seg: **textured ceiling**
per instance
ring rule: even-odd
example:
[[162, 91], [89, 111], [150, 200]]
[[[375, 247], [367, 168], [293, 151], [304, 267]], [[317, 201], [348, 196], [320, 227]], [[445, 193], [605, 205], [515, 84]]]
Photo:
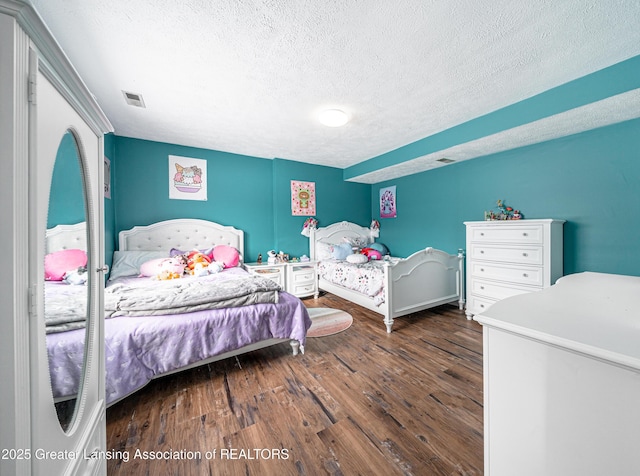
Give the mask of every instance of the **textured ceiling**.
[[[346, 168], [505, 107], [640, 54], [640, 2], [633, 0], [544, 0], [521, 2], [510, 0], [216, 0], [32, 0], [34, 5], [114, 126], [116, 135], [187, 145], [265, 158], [279, 158]], [[371, 183], [432, 168], [435, 158], [455, 155], [458, 161], [640, 116], [638, 94], [630, 93], [420, 157], [408, 157], [402, 163], [351, 179]], [[350, 122], [342, 128], [328, 128], [317, 123], [317, 113], [328, 106], [342, 108], [350, 115]], [[122, 90], [142, 94], [146, 109], [126, 105]]]

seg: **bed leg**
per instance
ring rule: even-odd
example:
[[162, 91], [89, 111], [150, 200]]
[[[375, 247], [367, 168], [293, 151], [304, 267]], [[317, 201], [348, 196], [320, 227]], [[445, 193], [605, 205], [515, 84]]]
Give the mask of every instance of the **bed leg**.
[[290, 343], [292, 350], [293, 356], [297, 356], [299, 353], [300, 348], [300, 344], [299, 341], [295, 340], [291, 340]]

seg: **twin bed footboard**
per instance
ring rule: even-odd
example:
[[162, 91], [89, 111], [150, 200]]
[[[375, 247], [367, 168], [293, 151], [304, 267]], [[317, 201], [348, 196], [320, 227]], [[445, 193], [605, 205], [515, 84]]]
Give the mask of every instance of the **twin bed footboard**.
[[[380, 263], [384, 272], [384, 298], [382, 304], [378, 305], [374, 298], [362, 293], [331, 282], [319, 275], [319, 288], [348, 300], [382, 315], [388, 333], [392, 328], [394, 319], [415, 312], [448, 303], [457, 303], [460, 309], [464, 309], [464, 254], [462, 250], [455, 254], [449, 254], [443, 251], [429, 247], [414, 253], [405, 259], [393, 258]], [[341, 222], [311, 231], [310, 250], [312, 259], [322, 259], [318, 256], [319, 242], [340, 243], [346, 238], [361, 237], [371, 237], [372, 230], [347, 222]]]

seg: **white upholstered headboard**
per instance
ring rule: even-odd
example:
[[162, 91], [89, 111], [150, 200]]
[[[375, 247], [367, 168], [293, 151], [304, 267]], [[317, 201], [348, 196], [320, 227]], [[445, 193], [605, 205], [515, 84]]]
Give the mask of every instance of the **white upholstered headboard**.
[[172, 247], [183, 250], [204, 249], [223, 244], [235, 247], [244, 257], [244, 234], [242, 230], [201, 219], [173, 219], [159, 222], [145, 226], [137, 226], [119, 233], [119, 251], [170, 251]]
[[373, 242], [375, 238], [379, 236], [379, 231], [364, 227], [351, 222], [343, 221], [324, 227], [310, 230], [310, 259], [316, 260], [316, 244], [321, 241], [325, 243], [339, 244], [344, 242], [344, 238], [366, 238], [369, 242]]
[[47, 254], [66, 249], [78, 249], [87, 250], [86, 222], [81, 222], [71, 225], [65, 224], [61, 224], [46, 230], [45, 247], [45, 253]]

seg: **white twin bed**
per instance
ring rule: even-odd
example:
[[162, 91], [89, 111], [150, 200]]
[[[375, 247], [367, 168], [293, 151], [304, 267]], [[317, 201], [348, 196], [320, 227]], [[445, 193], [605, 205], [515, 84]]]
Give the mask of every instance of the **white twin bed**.
[[[376, 262], [370, 261], [367, 266], [380, 274], [377, 279], [383, 280], [381, 290], [375, 294], [347, 288], [343, 280], [331, 278], [336, 276], [344, 277], [348, 271], [339, 266], [354, 266], [347, 263], [331, 263], [331, 266], [323, 266], [320, 249], [323, 244], [340, 244], [346, 241], [361, 240], [371, 243], [377, 235], [377, 231], [346, 221], [310, 230], [310, 256], [312, 260], [319, 260], [319, 289], [332, 293], [382, 315], [387, 332], [391, 332], [394, 319], [415, 312], [448, 303], [456, 303], [462, 310], [464, 306], [464, 256], [462, 251], [454, 255], [429, 247], [414, 253], [406, 258], [388, 258]], [[361, 281], [369, 278], [364, 276], [364, 265], [356, 265], [361, 276], [351, 279]], [[331, 270], [328, 274], [322, 270]]]

